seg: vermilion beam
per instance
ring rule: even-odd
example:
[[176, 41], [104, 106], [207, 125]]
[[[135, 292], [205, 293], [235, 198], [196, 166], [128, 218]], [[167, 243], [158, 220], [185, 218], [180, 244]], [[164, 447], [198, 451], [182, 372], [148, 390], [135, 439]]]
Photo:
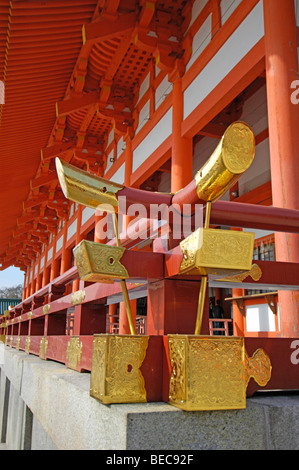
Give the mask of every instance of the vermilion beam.
[[75, 147], [75, 143], [73, 141], [69, 141], [67, 142], [63, 142], [55, 143], [54, 145], [41, 149], [41, 159], [43, 160], [47, 160], [53, 158], [54, 158], [64, 152], [70, 150]]
[[293, 233], [299, 233], [299, 210], [285, 209], [274, 207], [269, 207], [243, 203], [238, 203], [223, 201], [217, 201], [212, 205], [211, 220], [211, 225], [224, 225], [245, 228], [253, 228], [280, 232]]
[[61, 101], [56, 103], [56, 115], [60, 117], [79, 110], [88, 106], [95, 104], [99, 101], [99, 92], [91, 92], [82, 95], [81, 97], [75, 97]]
[[101, 21], [95, 21], [91, 23], [84, 25], [82, 31], [83, 40], [83, 44], [89, 41], [97, 42], [106, 40], [116, 36], [122, 34], [126, 33], [130, 31], [135, 27], [137, 16], [135, 12], [119, 16], [116, 20], [109, 20], [106, 18]]

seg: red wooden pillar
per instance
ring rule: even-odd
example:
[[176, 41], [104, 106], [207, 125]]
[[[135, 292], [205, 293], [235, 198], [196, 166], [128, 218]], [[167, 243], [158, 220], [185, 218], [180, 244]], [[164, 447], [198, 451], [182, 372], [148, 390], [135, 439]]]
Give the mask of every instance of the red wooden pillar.
[[39, 253], [38, 260], [37, 270], [36, 287], [36, 292], [41, 289], [42, 283], [42, 276], [40, 272], [40, 264], [41, 256]]
[[27, 282], [26, 290], [26, 294], [25, 298], [28, 298], [30, 295], [30, 275], [31, 267], [28, 267], [27, 270], [27, 277], [26, 284]]
[[26, 290], [27, 276], [27, 272], [25, 272], [24, 275], [23, 291], [22, 296], [22, 300], [25, 300], [26, 298]]
[[[265, 42], [267, 90], [269, 126], [271, 173], [273, 201], [273, 206], [299, 210], [299, 193], [298, 189], [299, 173], [299, 134], [298, 130], [299, 116], [299, 106], [291, 102], [291, 85], [293, 81], [298, 79], [298, 65], [297, 40], [294, 0], [264, 0]], [[279, 302], [281, 321], [281, 335], [287, 337], [294, 337], [299, 336], [299, 292], [279, 292]], [[276, 254], [277, 261], [299, 262], [299, 234], [290, 234], [279, 233], [275, 234]]]
[[43, 274], [42, 283], [42, 287], [44, 287], [48, 284], [50, 279], [50, 275], [49, 268], [47, 268], [47, 261], [48, 249], [47, 246], [44, 252], [44, 259]]
[[115, 323], [117, 323], [117, 304], [112, 304], [110, 305], [109, 306], [109, 333], [113, 333], [114, 330], [113, 329]]
[[[130, 178], [132, 173], [133, 155], [131, 139], [131, 130], [129, 127], [126, 137], [126, 143], [125, 166], [125, 179], [124, 183], [126, 186], [130, 186]], [[130, 330], [129, 323], [127, 317], [127, 313], [124, 301], [119, 303], [119, 334], [130, 334]], [[130, 301], [132, 318], [135, 325], [136, 320], [136, 316], [137, 304], [136, 300], [132, 300], [134, 301]], [[127, 216], [123, 216], [123, 230], [126, 229], [130, 221]]]
[[99, 243], [105, 244], [107, 240], [107, 237], [101, 231], [102, 221], [107, 217], [107, 213], [103, 213], [100, 211], [95, 210], [95, 225], [94, 238], [94, 242]]
[[56, 245], [57, 237], [55, 234], [53, 245], [53, 251], [51, 268], [50, 275], [50, 280], [52, 281], [57, 277], [58, 277], [60, 273], [59, 270], [59, 259], [55, 259], [56, 253]]
[[60, 274], [62, 274], [66, 272], [71, 266], [71, 251], [70, 249], [66, 247], [67, 241], [67, 224], [65, 221], [65, 224], [63, 228], [63, 239], [62, 256], [61, 261]]
[[33, 262], [32, 271], [31, 288], [31, 294], [35, 293], [36, 291], [36, 284], [35, 273], [35, 269], [37, 265], [37, 260], [34, 264]]
[[75, 307], [74, 324], [74, 328], [73, 335], [91, 335], [99, 333], [106, 333], [106, 305], [100, 305], [82, 304]]
[[[79, 203], [77, 213], [77, 223], [76, 242], [76, 246], [83, 240], [84, 236], [80, 234], [82, 217], [82, 207]], [[79, 290], [79, 285], [80, 279], [77, 279], [73, 281], [73, 286], [72, 291], [75, 292], [78, 290]]]
[[[148, 284], [148, 291], [147, 326], [147, 335], [184, 334], [193, 335], [195, 330], [200, 283], [195, 281], [177, 280], [163, 280]], [[208, 315], [204, 315], [202, 326], [201, 334], [205, 335], [209, 335], [209, 320]], [[205, 305], [205, 312], [208, 311], [209, 304], [209, 300], [207, 295]]]
[[[246, 320], [245, 315], [245, 308], [243, 313], [241, 310], [236, 300], [232, 302], [233, 320], [233, 335], [236, 336], [244, 336], [245, 334], [245, 324]], [[232, 289], [232, 293], [233, 297], [240, 297], [244, 295], [244, 289]]]
[[175, 193], [183, 188], [192, 180], [193, 174], [193, 146], [192, 139], [182, 137], [181, 126], [183, 121], [184, 105], [184, 97], [182, 89], [182, 79], [178, 75], [173, 82], [173, 114], [172, 116], [173, 120], [172, 127], [172, 147], [171, 170], [171, 192]]

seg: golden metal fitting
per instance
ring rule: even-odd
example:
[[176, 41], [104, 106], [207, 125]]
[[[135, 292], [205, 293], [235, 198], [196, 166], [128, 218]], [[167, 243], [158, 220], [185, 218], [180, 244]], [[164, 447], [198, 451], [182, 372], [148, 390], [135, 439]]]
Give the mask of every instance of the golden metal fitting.
[[121, 264], [120, 260], [125, 250], [125, 247], [116, 247], [84, 240], [72, 250], [73, 251], [80, 279], [90, 282], [112, 283], [117, 279], [125, 279], [129, 277], [128, 273], [125, 267]]
[[144, 378], [140, 370], [147, 351], [149, 336], [141, 336], [100, 334], [94, 336], [93, 345], [90, 390], [90, 395], [99, 400], [104, 404], [117, 403], [130, 403], [147, 402]]
[[253, 161], [255, 153], [255, 138], [253, 132], [249, 126], [245, 123], [237, 121], [228, 127], [216, 149], [208, 160], [195, 176], [197, 192], [199, 199], [203, 201], [215, 201], [221, 197], [232, 185], [236, 183], [242, 174], [249, 168]]
[[264, 386], [270, 381], [272, 368], [270, 360], [266, 353], [260, 349], [255, 352], [253, 356], [249, 358], [245, 349], [244, 337], [226, 337], [218, 338], [211, 336], [205, 336], [169, 335], [168, 340], [171, 371], [169, 386], [169, 403], [187, 411], [246, 409], [246, 391], [248, 383], [251, 376], [260, 386]]
[[56, 157], [56, 168], [60, 184], [65, 197], [75, 202], [94, 209], [98, 209], [101, 206], [100, 210], [111, 213], [118, 210], [118, 201], [116, 195], [119, 190], [123, 189], [123, 186], [109, 181], [105, 179], [86, 172], [70, 164], [63, 161]]

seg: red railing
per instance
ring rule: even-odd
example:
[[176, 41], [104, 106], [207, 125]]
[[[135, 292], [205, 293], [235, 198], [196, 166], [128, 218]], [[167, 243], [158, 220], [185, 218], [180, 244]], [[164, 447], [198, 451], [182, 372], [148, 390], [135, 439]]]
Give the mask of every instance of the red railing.
[[[209, 319], [209, 329], [210, 335], [217, 335], [217, 333], [224, 334], [224, 336], [229, 336], [233, 333], [231, 332], [230, 331], [229, 326], [232, 325], [232, 319]], [[216, 325], [218, 324], [222, 325], [220, 326]]]
[[[39, 356], [43, 358], [59, 361], [77, 370], [91, 370], [92, 343], [94, 334], [110, 332], [107, 328], [107, 299], [113, 297], [118, 298], [117, 303], [122, 293], [120, 284], [86, 283], [80, 281], [79, 293], [68, 293], [67, 285], [78, 278], [77, 267], [73, 267], [66, 272], [32, 295], [13, 308], [0, 324], [0, 335], [6, 335], [6, 344], [13, 347]], [[165, 252], [145, 253], [127, 249], [122, 260], [127, 260], [135, 275], [128, 285], [128, 290], [136, 288], [140, 285], [140, 277], [144, 277], [144, 282], [152, 282], [151, 279], [162, 281], [166, 279], [179, 279], [179, 268], [182, 254], [179, 246]], [[299, 285], [298, 270], [298, 264], [261, 261], [255, 261], [261, 268], [263, 274], [260, 283], [257, 288], [263, 283], [270, 285], [285, 284], [291, 287]], [[284, 211], [277, 208], [277, 218], [275, 219], [276, 208], [266, 208], [268, 212], [265, 223], [268, 229], [272, 227], [281, 231], [285, 214], [286, 225], [290, 231], [299, 233], [299, 225], [295, 230], [291, 216], [295, 212], [298, 221], [299, 211]], [[212, 319], [211, 333], [220, 332], [229, 333], [229, 326], [232, 320]], [[80, 362], [69, 361], [72, 354], [72, 337], [77, 337], [81, 348]], [[267, 229], [262, 224], [261, 207], [250, 206], [249, 224], [253, 225], [253, 212], [255, 208], [258, 212], [258, 227]], [[137, 332], [143, 335], [146, 331], [146, 322], [137, 318]], [[148, 324], [156, 326], [157, 318], [152, 318], [155, 314], [152, 304], [151, 318], [147, 318]], [[222, 328], [213, 327], [213, 321], [223, 322]], [[217, 202], [216, 214], [219, 219], [222, 208]], [[236, 203], [237, 207], [234, 216], [239, 211], [241, 204]], [[246, 212], [241, 223], [246, 226]], [[160, 308], [161, 302], [157, 300], [156, 308]], [[134, 284], [134, 279], [139, 279], [138, 284]], [[140, 254], [141, 258], [134, 262]], [[155, 264], [150, 261], [155, 258]], [[160, 314], [164, 315], [161, 309]], [[199, 275], [196, 280], [200, 279]]]

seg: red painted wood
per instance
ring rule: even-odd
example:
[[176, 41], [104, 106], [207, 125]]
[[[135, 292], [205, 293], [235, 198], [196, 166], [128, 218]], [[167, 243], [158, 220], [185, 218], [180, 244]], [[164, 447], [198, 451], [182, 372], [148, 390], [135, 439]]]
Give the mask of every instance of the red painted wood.
[[[245, 337], [245, 348], [250, 358], [257, 349], [261, 348], [267, 353], [270, 358], [272, 367], [272, 373], [270, 381], [265, 387], [261, 387], [251, 378], [247, 390], [247, 396], [252, 396], [257, 390], [299, 390], [299, 338], [249, 338]], [[298, 353], [296, 355], [296, 349]]]

